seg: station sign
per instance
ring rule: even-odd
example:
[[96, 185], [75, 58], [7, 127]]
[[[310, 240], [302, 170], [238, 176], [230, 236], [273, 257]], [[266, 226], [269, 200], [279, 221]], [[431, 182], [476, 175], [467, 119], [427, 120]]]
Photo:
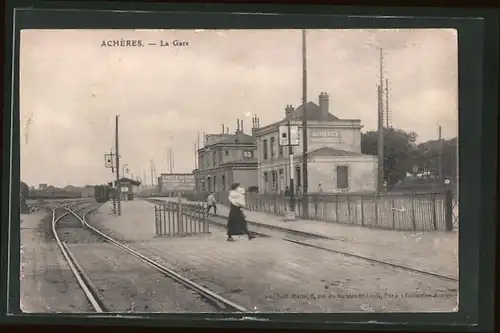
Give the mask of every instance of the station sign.
[[195, 186], [195, 180], [193, 174], [162, 174], [160, 178], [161, 178], [161, 189], [166, 192], [171, 191], [180, 191], [193, 190]]
[[340, 143], [341, 139], [341, 135], [339, 131], [327, 130], [312, 130], [310, 136], [310, 140], [313, 142], [335, 143]]
[[299, 126], [295, 125], [282, 125], [280, 126], [279, 127], [279, 145], [282, 146], [288, 146], [289, 144], [289, 131], [290, 133], [291, 141], [290, 145], [293, 146], [299, 146], [300, 140]]

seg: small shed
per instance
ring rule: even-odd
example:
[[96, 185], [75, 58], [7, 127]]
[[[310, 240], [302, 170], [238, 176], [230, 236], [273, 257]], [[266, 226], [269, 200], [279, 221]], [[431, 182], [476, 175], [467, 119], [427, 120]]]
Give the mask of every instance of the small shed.
[[117, 181], [112, 182], [108, 183], [110, 186], [116, 187], [120, 189], [121, 200], [125, 201], [132, 200], [134, 199], [133, 190], [134, 186], [138, 186], [141, 185], [141, 182], [131, 179], [124, 177], [123, 177], [118, 180], [118, 186], [114, 186], [112, 185], [116, 185]]

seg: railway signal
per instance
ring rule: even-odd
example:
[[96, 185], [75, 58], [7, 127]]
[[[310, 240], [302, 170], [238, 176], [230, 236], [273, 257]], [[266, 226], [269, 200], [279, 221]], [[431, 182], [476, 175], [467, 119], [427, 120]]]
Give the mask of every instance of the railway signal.
[[105, 156], [105, 167], [108, 168], [112, 169], [112, 172], [114, 172], [114, 154], [112, 153], [111, 153], [103, 155]]

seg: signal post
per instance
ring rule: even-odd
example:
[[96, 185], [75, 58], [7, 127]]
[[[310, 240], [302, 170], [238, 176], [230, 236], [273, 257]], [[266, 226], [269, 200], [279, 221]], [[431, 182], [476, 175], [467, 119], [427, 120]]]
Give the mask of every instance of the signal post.
[[290, 117], [289, 117], [287, 125], [279, 126], [279, 146], [288, 146], [289, 156], [289, 169], [290, 175], [289, 180], [290, 202], [290, 211], [286, 213], [285, 221], [291, 221], [295, 220], [295, 202], [296, 204], [294, 177], [293, 149], [294, 146], [299, 146], [299, 126], [295, 125], [291, 125]]

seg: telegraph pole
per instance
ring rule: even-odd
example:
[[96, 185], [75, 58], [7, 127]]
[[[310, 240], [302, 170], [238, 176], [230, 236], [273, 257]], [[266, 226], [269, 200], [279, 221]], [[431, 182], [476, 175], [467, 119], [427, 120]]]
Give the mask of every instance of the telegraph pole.
[[290, 181], [289, 179], [290, 185], [290, 211], [291, 215], [291, 219], [294, 219], [295, 213], [295, 199], [294, 170], [293, 155], [293, 151], [291, 139], [291, 123], [290, 119], [291, 115], [290, 113], [289, 117], [287, 125], [288, 125], [288, 129], [287, 127], [288, 133], [288, 143], [290, 170]]
[[120, 177], [119, 173], [120, 169], [120, 165], [119, 146], [119, 115], [116, 115], [115, 120], [115, 143], [116, 171], [116, 179], [117, 201], [117, 215], [121, 217], [121, 188], [119, 183]]
[[[306, 46], [306, 30], [302, 28], [302, 67], [303, 71], [302, 82], [302, 100], [303, 104], [302, 127], [302, 134], [303, 156], [302, 168], [303, 180], [303, 196], [305, 199], [308, 192], [308, 166], [307, 155], [308, 147], [307, 124], [307, 69]], [[308, 217], [308, 200], [303, 200], [303, 215]]]
[[194, 155], [194, 168], [195, 170], [198, 169], [197, 164], [197, 145], [195, 141], [194, 143], [194, 151], [193, 149]]
[[383, 120], [384, 116], [383, 97], [383, 88], [384, 84], [383, 77], [383, 50], [384, 49], [380, 48], [380, 82], [377, 87], [378, 105], [378, 142], [377, 146], [378, 154], [378, 171], [377, 192], [382, 192], [384, 179], [384, 125]]
[[438, 124], [438, 128], [439, 146], [438, 165], [438, 176], [440, 181], [444, 180], [443, 179], [442, 157], [443, 153], [443, 149], [442, 130], [442, 126]]
[[150, 160], [150, 165], [151, 181], [151, 186], [154, 190], [154, 182], [153, 167], [153, 162], [154, 161]]
[[[116, 162], [117, 161], [113, 162], [113, 157], [114, 155], [112, 149], [110, 151], [110, 155], [109, 155], [111, 159], [111, 170], [113, 175], [115, 173], [114, 168], [115, 170], [115, 165], [114, 165]], [[112, 197], [113, 209], [113, 213], [116, 214], [117, 214], [117, 210], [116, 199], [114, 195]]]
[[385, 81], [385, 115], [386, 129], [388, 130], [391, 126], [391, 114], [389, 106], [389, 82], [387, 78]]

